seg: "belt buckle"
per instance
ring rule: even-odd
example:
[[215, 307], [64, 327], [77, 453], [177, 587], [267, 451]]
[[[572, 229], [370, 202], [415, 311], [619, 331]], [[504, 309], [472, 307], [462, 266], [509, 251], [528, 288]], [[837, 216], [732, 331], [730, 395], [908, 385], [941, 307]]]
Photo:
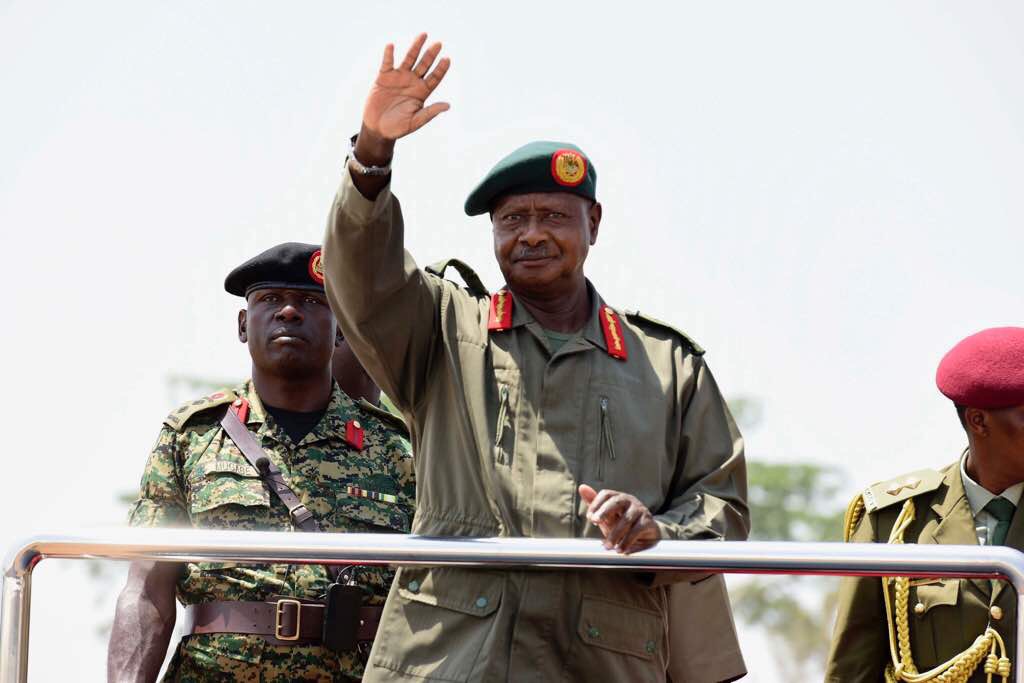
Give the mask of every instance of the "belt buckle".
[[[299, 600], [282, 598], [276, 602], [275, 613], [275, 638], [284, 641], [295, 641], [299, 639], [301, 630], [301, 608], [302, 604]], [[295, 630], [294, 634], [289, 636], [282, 633], [282, 625], [285, 605], [294, 605], [296, 613]]]

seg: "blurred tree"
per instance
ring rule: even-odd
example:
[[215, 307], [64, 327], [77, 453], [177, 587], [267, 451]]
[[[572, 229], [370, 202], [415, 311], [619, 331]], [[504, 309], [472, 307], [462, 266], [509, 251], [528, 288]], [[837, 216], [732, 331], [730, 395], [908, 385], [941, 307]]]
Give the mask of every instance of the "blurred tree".
[[[831, 633], [838, 584], [836, 579], [823, 577], [773, 576], [747, 579], [732, 591], [732, 602], [737, 618], [749, 625], [761, 629], [770, 641], [781, 646], [771, 649], [781, 675], [787, 680], [807, 680], [821, 676]], [[751, 540], [814, 541], [840, 541], [845, 502], [837, 495], [842, 484], [841, 472], [836, 468], [807, 463], [756, 463], [748, 463], [749, 493], [752, 522]]]
[[[749, 577], [734, 581], [730, 593], [735, 615], [740, 621], [763, 632], [773, 646], [772, 653], [782, 680], [807, 680], [821, 677], [831, 633], [838, 587], [838, 579], [822, 577], [773, 576], [769, 577]], [[845, 473], [838, 468], [807, 462], [767, 463], [748, 460], [748, 496], [752, 521], [751, 540], [799, 541], [840, 541], [843, 518], [847, 501], [842, 496], [845, 488]], [[737, 422], [746, 434], [756, 431], [763, 417], [762, 403], [757, 398], [741, 397], [730, 400], [729, 406]]]

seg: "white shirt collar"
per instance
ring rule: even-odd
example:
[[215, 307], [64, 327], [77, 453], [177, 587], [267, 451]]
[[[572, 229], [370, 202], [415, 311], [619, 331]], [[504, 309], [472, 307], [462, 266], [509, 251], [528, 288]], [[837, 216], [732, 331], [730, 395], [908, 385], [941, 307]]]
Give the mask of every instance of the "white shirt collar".
[[967, 453], [965, 452], [960, 461], [960, 472], [966, 495], [973, 514], [976, 517], [990, 501], [997, 497], [1005, 498], [1016, 507], [1024, 492], [1024, 482], [1018, 483], [1008, 488], [998, 495], [992, 493], [973, 480], [966, 472], [966, 466]]

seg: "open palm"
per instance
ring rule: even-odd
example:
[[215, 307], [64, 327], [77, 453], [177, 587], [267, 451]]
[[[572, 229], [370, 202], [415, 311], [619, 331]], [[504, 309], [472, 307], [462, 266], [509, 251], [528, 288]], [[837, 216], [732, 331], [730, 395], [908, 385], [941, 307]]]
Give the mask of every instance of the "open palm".
[[364, 110], [363, 123], [365, 128], [384, 139], [394, 141], [417, 130], [449, 107], [448, 103], [440, 102], [425, 106], [425, 101], [441, 82], [450, 65], [448, 57], [443, 58], [431, 69], [441, 49], [441, 43], [435, 43], [419, 56], [427, 38], [426, 34], [420, 34], [412, 44], [399, 67], [394, 68], [394, 46], [390, 44], [386, 46], [380, 70], [368, 96]]

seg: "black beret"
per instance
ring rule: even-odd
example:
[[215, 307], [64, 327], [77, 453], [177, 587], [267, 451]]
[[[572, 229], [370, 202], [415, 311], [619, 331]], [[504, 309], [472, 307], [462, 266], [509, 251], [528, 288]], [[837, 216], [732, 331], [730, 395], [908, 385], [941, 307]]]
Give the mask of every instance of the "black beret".
[[508, 193], [523, 194], [537, 192], [569, 192], [591, 200], [596, 200], [596, 171], [589, 159], [579, 147], [566, 142], [535, 141], [521, 147], [514, 151], [497, 163], [466, 199], [464, 207], [466, 214], [471, 216], [487, 213], [495, 199]]
[[319, 245], [290, 242], [272, 247], [235, 268], [226, 277], [224, 285], [227, 292], [234, 295], [244, 297], [256, 289], [275, 288], [299, 289], [324, 292], [324, 282], [321, 249]]

